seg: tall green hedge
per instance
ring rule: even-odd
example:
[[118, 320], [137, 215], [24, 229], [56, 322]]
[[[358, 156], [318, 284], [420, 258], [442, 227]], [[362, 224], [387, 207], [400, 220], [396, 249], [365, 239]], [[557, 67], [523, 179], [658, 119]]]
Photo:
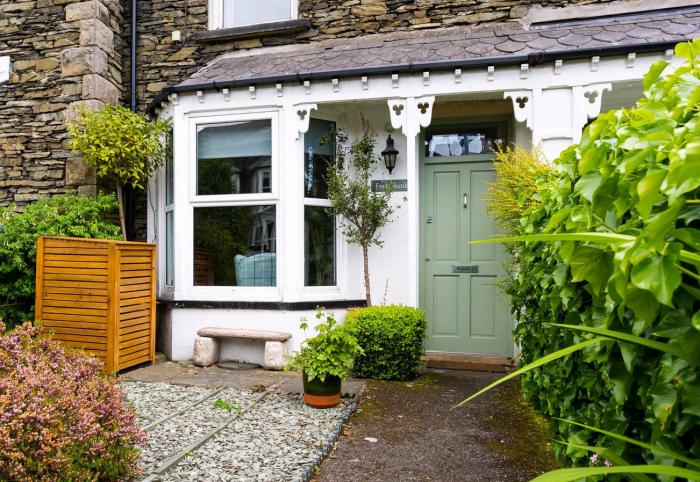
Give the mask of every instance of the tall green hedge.
[[423, 344], [427, 322], [423, 312], [415, 308], [397, 305], [377, 306], [352, 310], [347, 314], [344, 324], [345, 329], [355, 336], [364, 353], [356, 357], [353, 371], [354, 375], [363, 378], [370, 378], [386, 380], [406, 380], [415, 378], [423, 350]]
[[18, 212], [12, 206], [0, 209], [0, 318], [10, 325], [25, 321], [33, 321], [33, 312], [35, 285], [36, 240], [41, 236], [64, 236], [90, 238], [120, 239], [120, 228], [106, 218], [108, 214], [116, 212], [117, 204], [114, 195], [101, 195], [96, 198], [82, 196], [64, 195], [40, 200], [25, 207], [24, 212]]
[[[551, 326], [550, 322], [610, 329], [673, 345], [683, 357], [613, 340], [592, 345], [580, 353], [557, 360], [523, 376], [522, 384], [526, 397], [544, 414], [602, 428], [667, 448], [695, 459], [700, 458], [700, 375], [697, 364], [700, 352], [700, 199], [700, 41], [678, 45], [675, 52], [687, 62], [675, 71], [665, 62], [657, 62], [644, 77], [644, 96], [633, 108], [615, 110], [602, 114], [585, 130], [580, 144], [565, 150], [555, 162], [553, 171], [540, 170], [536, 189], [529, 188], [528, 197], [537, 201], [523, 213], [513, 234], [594, 232], [623, 234], [630, 237], [612, 244], [589, 242], [520, 242], [512, 244], [515, 268], [507, 290], [513, 301], [517, 342], [522, 345], [522, 364], [590, 337], [584, 334]], [[630, 463], [674, 464], [673, 459], [554, 419], [556, 438], [567, 442], [556, 447], [575, 464], [587, 465], [589, 452], [583, 446], [599, 445], [612, 449]]]

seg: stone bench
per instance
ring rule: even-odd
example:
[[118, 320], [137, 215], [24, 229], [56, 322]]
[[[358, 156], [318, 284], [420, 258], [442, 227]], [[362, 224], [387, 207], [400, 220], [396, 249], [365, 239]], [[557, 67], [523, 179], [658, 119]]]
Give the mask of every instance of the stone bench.
[[219, 361], [219, 339], [248, 339], [265, 341], [264, 361], [263, 365], [265, 369], [274, 370], [281, 370], [286, 364], [285, 356], [287, 352], [286, 342], [292, 337], [291, 333], [269, 331], [226, 328], [206, 327], [198, 330], [198, 335], [195, 340], [193, 356], [193, 362], [196, 366], [207, 367]]

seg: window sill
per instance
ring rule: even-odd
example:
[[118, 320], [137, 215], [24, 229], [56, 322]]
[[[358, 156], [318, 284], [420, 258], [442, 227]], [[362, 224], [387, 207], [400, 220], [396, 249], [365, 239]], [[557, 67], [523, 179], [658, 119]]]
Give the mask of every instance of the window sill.
[[202, 31], [194, 33], [191, 38], [196, 41], [203, 42], [215, 42], [272, 36], [302, 32], [310, 29], [311, 23], [309, 19], [304, 18], [298, 19], [266, 23], [214, 30]]
[[363, 298], [362, 300], [308, 301], [286, 302], [254, 301], [212, 301], [180, 300], [176, 301], [170, 300], [161, 300], [167, 308], [212, 309], [245, 309], [264, 310], [287, 311], [301, 311], [314, 310], [319, 306], [323, 306], [328, 309], [341, 309], [367, 306]]

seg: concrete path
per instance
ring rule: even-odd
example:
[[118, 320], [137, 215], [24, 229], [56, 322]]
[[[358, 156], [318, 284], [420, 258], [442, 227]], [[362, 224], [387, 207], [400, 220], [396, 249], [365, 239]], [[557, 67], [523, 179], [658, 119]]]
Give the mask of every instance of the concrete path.
[[[243, 388], [255, 390], [266, 388], [281, 382], [273, 391], [280, 394], [297, 393], [303, 393], [301, 377], [298, 373], [281, 371], [271, 371], [260, 369], [253, 369], [235, 370], [223, 369], [216, 366], [202, 368], [170, 362], [165, 362], [121, 372], [122, 377], [128, 380], [150, 383], [158, 382], [176, 385], [195, 386], [208, 388], [221, 387]], [[363, 380], [345, 380], [342, 385], [343, 394], [355, 395], [360, 393], [366, 384]]]
[[357, 412], [353, 415], [331, 455], [322, 464], [316, 476], [317, 482], [366, 481], [495, 481], [502, 482], [525, 481], [556, 466], [545, 422], [522, 401], [518, 381], [507, 384], [478, 398], [461, 408], [450, 410], [454, 405], [502, 375], [474, 372], [434, 370], [409, 383], [368, 381]]

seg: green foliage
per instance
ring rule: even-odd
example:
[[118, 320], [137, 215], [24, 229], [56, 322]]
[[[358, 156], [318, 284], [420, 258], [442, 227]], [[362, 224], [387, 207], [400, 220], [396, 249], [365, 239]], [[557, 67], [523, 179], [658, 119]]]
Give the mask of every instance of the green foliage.
[[[318, 333], [315, 337], [307, 339], [302, 345], [301, 351], [291, 359], [286, 369], [292, 369], [305, 373], [310, 381], [318, 378], [322, 383], [329, 375], [345, 379], [352, 368], [355, 358], [363, 353], [362, 349], [358, 344], [355, 337], [339, 326], [333, 315], [319, 308], [316, 314], [316, 318], [320, 323], [314, 327]], [[308, 327], [306, 320], [302, 318], [301, 328], [305, 331]]]
[[[672, 72], [665, 61], [654, 64], [644, 79], [644, 96], [634, 108], [615, 110], [601, 115], [584, 131], [581, 143], [564, 151], [554, 163], [553, 173], [538, 173], [537, 203], [526, 208], [510, 225], [519, 226], [514, 234], [535, 236], [513, 243], [515, 266], [506, 289], [513, 301], [517, 340], [521, 345], [523, 366], [589, 339], [596, 342], [526, 372], [522, 380], [525, 396], [542, 412], [555, 418], [573, 420], [590, 427], [604, 427], [611, 432], [663, 448], [695, 461], [700, 455], [700, 382], [697, 359], [700, 343], [699, 299], [700, 243], [700, 68], [697, 63], [700, 40], [676, 46], [676, 54], [687, 59], [685, 64]], [[553, 425], [561, 441], [556, 449], [578, 465], [587, 463], [587, 446], [606, 447], [631, 464], [677, 465], [660, 471], [635, 470], [669, 480], [686, 463], [663, 452], [626, 442], [616, 437], [556, 419]], [[619, 468], [592, 467], [596, 474], [625, 472]], [[578, 479], [594, 473], [572, 472]]]
[[551, 169], [549, 165], [542, 160], [540, 152], [536, 149], [528, 150], [516, 147], [496, 151], [493, 165], [498, 182], [489, 184], [483, 199], [487, 204], [488, 212], [497, 223], [500, 229], [506, 233], [516, 233], [519, 227], [518, 221], [526, 209], [537, 203], [537, 194], [540, 188], [538, 182], [540, 177], [548, 173]]
[[85, 109], [79, 111], [76, 121], [69, 125], [69, 133], [72, 138], [71, 145], [74, 150], [80, 151], [84, 162], [95, 169], [98, 176], [113, 180], [122, 185], [130, 184], [135, 188], [143, 188], [148, 179], [164, 161], [167, 154], [167, 145], [162, 139], [170, 130], [170, 121], [150, 121], [146, 115], [133, 112], [126, 107], [108, 104], [96, 111]]
[[222, 409], [230, 413], [235, 410], [239, 418], [242, 414], [242, 408], [238, 405], [234, 405], [222, 399], [217, 399], [214, 404], [214, 408]]
[[348, 138], [343, 130], [335, 131], [336, 163], [330, 166], [327, 172], [328, 196], [336, 215], [340, 215], [341, 227], [348, 243], [361, 246], [363, 250], [364, 266], [364, 276], [367, 306], [371, 306], [370, 280], [369, 276], [368, 251], [372, 245], [382, 246], [380, 231], [389, 221], [395, 209], [390, 203], [393, 186], [389, 184], [383, 192], [374, 192], [371, 187], [370, 180], [378, 162], [381, 158], [375, 154], [376, 140], [367, 123], [363, 121], [363, 129], [361, 135], [348, 148], [347, 144]]
[[119, 228], [105, 218], [114, 212], [117, 207], [114, 195], [101, 195], [96, 198], [81, 196], [65, 195], [40, 200], [25, 207], [23, 212], [16, 212], [13, 206], [0, 209], [0, 306], [0, 316], [9, 325], [33, 320], [33, 310], [35, 287], [36, 242], [40, 236], [63, 236], [85, 238], [119, 239]]
[[346, 316], [344, 328], [356, 338], [364, 353], [357, 357], [353, 371], [357, 377], [389, 380], [406, 380], [415, 378], [423, 350], [423, 344], [427, 323], [425, 315], [421, 310], [410, 307], [392, 305], [394, 306], [377, 306], [352, 310]]
[[149, 179], [163, 163], [171, 152], [172, 146], [170, 132], [171, 122], [167, 120], [150, 121], [147, 115], [133, 112], [125, 107], [108, 104], [96, 111], [85, 109], [79, 110], [76, 120], [68, 125], [72, 149], [81, 153], [83, 162], [89, 166], [94, 167], [98, 176], [113, 181], [116, 187], [123, 238], [126, 239], [126, 233], [123, 208], [122, 189], [124, 185], [129, 184], [135, 188], [143, 189]]

